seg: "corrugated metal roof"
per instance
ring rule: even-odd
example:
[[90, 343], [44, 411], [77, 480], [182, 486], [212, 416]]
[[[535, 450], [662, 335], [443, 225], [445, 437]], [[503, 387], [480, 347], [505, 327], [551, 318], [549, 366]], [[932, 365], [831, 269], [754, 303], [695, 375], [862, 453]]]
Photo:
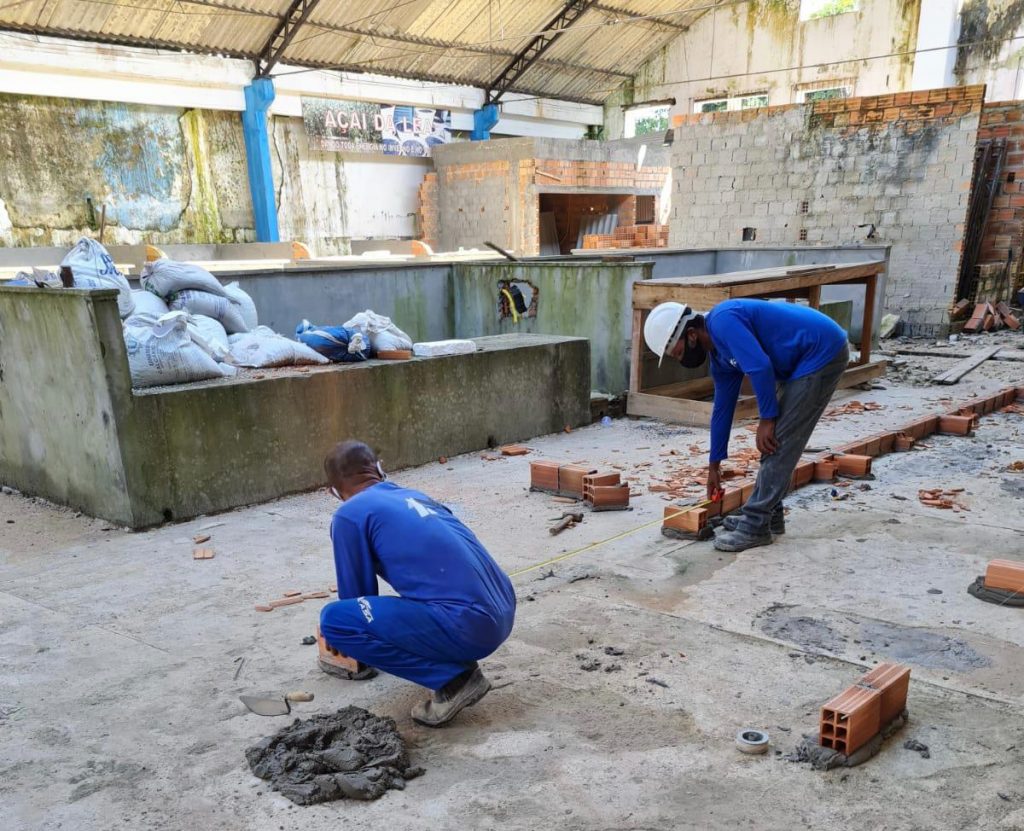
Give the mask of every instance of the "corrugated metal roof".
[[[565, 5], [561, 0], [363, 0], [319, 0], [280, 56], [280, 62], [301, 66], [335, 68], [487, 88], [504, 68]], [[262, 54], [292, 7], [292, 0], [25, 0], [0, 3], [0, 30], [236, 56], [255, 60]], [[708, 7], [707, 0], [597, 0], [515, 83], [512, 90], [559, 99], [602, 103], [648, 59], [675, 37]]]

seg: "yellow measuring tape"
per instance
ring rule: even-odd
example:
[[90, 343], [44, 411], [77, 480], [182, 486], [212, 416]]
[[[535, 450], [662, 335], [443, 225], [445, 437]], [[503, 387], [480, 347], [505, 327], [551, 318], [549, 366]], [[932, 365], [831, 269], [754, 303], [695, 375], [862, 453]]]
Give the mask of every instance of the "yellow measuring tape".
[[533, 565], [511, 572], [508, 577], [515, 577], [568, 559], [590, 550], [626, 537], [637, 532], [661, 523], [668, 519], [672, 519], [691, 510], [699, 509], [711, 504], [710, 499], [696, 505], [688, 506], [673, 514], [643, 524], [603, 540], [589, 544], [583, 547]]

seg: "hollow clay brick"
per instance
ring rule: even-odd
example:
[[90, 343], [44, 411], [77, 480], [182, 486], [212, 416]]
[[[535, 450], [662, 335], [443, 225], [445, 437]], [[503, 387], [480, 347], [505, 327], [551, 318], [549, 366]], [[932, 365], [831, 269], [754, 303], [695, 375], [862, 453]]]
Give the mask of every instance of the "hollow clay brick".
[[911, 671], [909, 667], [893, 662], [884, 662], [876, 667], [860, 679], [860, 685], [878, 690], [881, 694], [880, 721], [883, 726], [899, 715], [905, 710], [909, 687], [909, 683]]
[[811, 482], [814, 476], [815, 463], [812, 461], [798, 463], [795, 467], [791, 481], [791, 487], [794, 489], [801, 487]]
[[559, 488], [559, 477], [560, 465], [556, 462], [544, 461], [531, 462], [531, 489], [556, 493]]
[[938, 428], [939, 416], [927, 416], [911, 422], [904, 427], [903, 431], [917, 440], [925, 438], [933, 434]]
[[895, 444], [896, 434], [894, 431], [889, 433], [883, 433], [879, 434], [879, 454], [882, 455], [892, 452]]
[[706, 526], [708, 517], [706, 509], [692, 507], [684, 508], [677, 505], [665, 506], [664, 512], [663, 527], [691, 533], [696, 533]]
[[740, 486], [742, 502], [744, 503], [750, 499], [753, 493], [755, 486], [755, 482], [746, 482]]
[[870, 456], [854, 454], [845, 454], [835, 457], [835, 463], [838, 469], [838, 473], [847, 476], [864, 476], [871, 473], [871, 464], [872, 460]]
[[344, 655], [327, 644], [318, 627], [317, 632], [318, 658], [320, 661], [350, 672], [357, 672], [360, 668], [357, 660]]
[[855, 686], [847, 689], [823, 705], [821, 709], [819, 742], [822, 746], [832, 748], [847, 755], [854, 753], [878, 733], [881, 725], [881, 694], [879, 690], [863, 687]]
[[863, 455], [875, 457], [881, 454], [881, 443], [880, 439], [877, 435], [871, 437], [864, 442], [864, 446]]
[[584, 488], [589, 487], [602, 486], [602, 487], [618, 485], [621, 481], [620, 473], [614, 472], [609, 473], [593, 474], [584, 475], [583, 480]]
[[575, 465], [564, 465], [560, 468], [559, 475], [559, 494], [565, 496], [573, 496], [577, 498], [583, 498], [583, 482], [584, 476], [591, 474], [596, 473], [596, 469]]
[[940, 416], [939, 423], [939, 432], [942, 433], [958, 435], [968, 435], [974, 426], [974, 422], [971, 416], [952, 415]]
[[1024, 593], [1024, 562], [1001, 559], [989, 561], [986, 571], [984, 582], [985, 587]]
[[823, 460], [815, 463], [814, 468], [814, 481], [821, 482], [831, 482], [835, 479], [838, 469], [837, 464], [832, 460]]
[[860, 456], [865, 455], [868, 446], [866, 441], [862, 440], [858, 440], [837, 448], [837, 453]]
[[735, 488], [726, 489], [721, 501], [720, 511], [723, 515], [739, 509], [743, 505], [742, 488]]
[[605, 486], [597, 485], [591, 487], [589, 500], [595, 509], [629, 506], [630, 488], [625, 484]]

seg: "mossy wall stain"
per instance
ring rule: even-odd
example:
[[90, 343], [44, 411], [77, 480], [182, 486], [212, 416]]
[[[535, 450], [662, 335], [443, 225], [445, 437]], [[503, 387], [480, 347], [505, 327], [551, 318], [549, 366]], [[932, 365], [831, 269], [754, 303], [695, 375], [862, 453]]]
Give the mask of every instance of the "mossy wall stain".
[[921, 8], [921, 0], [895, 0], [899, 15], [896, 24], [896, 33], [893, 39], [892, 51], [897, 54], [896, 59], [898, 67], [896, 89], [909, 89], [912, 81], [915, 56], [913, 52], [916, 43], [920, 20]]
[[999, 8], [992, 8], [987, 0], [967, 0], [961, 11], [961, 24], [954, 73], [959, 83], [965, 83], [965, 76], [973, 66], [994, 61], [1007, 43], [1024, 25], [1024, 0], [1015, 0]]

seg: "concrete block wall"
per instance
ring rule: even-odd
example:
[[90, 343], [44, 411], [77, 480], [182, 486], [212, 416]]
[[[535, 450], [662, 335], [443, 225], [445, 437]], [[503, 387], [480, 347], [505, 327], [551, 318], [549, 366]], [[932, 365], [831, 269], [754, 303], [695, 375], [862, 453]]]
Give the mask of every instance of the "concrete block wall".
[[984, 140], [1005, 139], [1006, 153], [1001, 178], [987, 222], [978, 263], [998, 263], [1002, 266], [1010, 260], [1010, 289], [1024, 285], [1024, 258], [1021, 253], [1024, 248], [1024, 101], [987, 102], [982, 110], [978, 135], [979, 142]]
[[[892, 246], [885, 302], [888, 310], [900, 313], [912, 334], [936, 335], [946, 331], [957, 278], [984, 87], [976, 86], [830, 101], [753, 110], [686, 116], [676, 130], [672, 153], [673, 196], [670, 223], [670, 245], [677, 247], [720, 247], [741, 244], [744, 228], [754, 229], [757, 238], [748, 244], [848, 244], [859, 240]], [[866, 239], [871, 225], [875, 226], [873, 239]]]

